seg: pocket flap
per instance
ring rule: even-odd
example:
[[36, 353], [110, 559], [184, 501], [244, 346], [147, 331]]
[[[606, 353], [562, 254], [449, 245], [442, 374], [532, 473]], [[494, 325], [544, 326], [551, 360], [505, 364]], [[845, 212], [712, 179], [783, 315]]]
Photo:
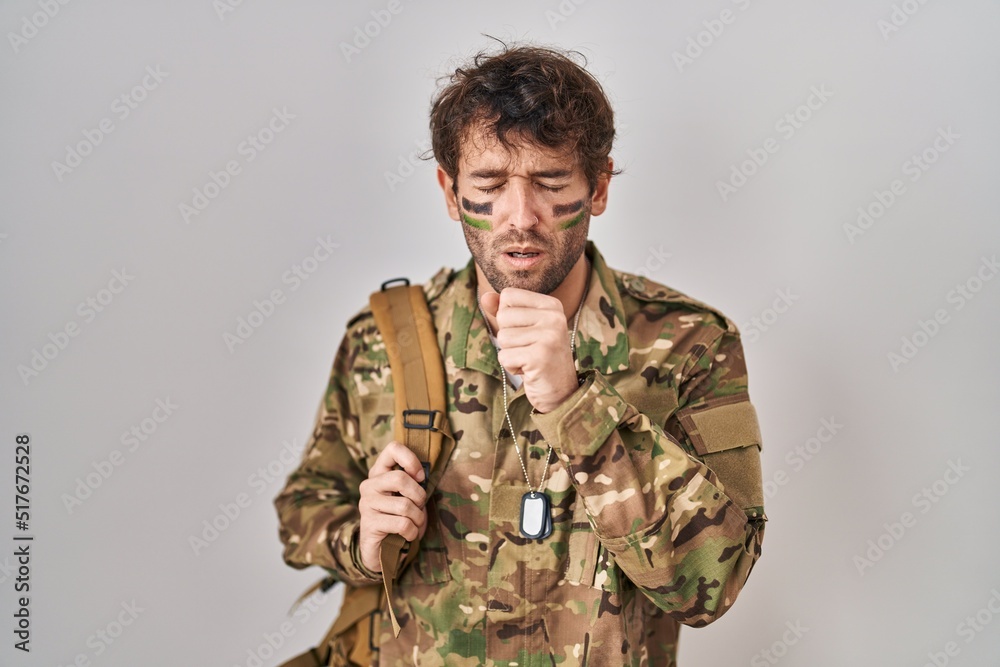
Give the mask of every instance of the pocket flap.
[[712, 405], [699, 409], [678, 412], [678, 416], [697, 453], [702, 456], [727, 450], [754, 445], [760, 449], [761, 439], [758, 421], [754, 406], [747, 400], [720, 405]]
[[752, 404], [743, 397], [737, 402], [710, 405], [702, 408], [679, 412], [678, 416], [696, 452], [716, 475], [728, 496], [740, 507], [755, 516], [763, 505], [762, 475], [760, 458], [761, 438], [756, 412]]

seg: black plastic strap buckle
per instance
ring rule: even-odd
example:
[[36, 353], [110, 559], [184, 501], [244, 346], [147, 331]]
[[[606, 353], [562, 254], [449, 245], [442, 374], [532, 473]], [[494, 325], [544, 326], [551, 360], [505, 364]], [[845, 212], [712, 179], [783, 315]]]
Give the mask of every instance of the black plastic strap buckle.
[[[374, 622], [377, 617], [376, 615], [382, 610], [377, 609], [370, 614], [371, 620], [369, 624], [369, 649], [374, 653], [378, 653], [380, 649], [376, 640], [376, 633], [380, 632], [380, 628], [380, 624]], [[377, 624], [379, 628], [376, 628]]]
[[[403, 411], [403, 424], [405, 428], [420, 430], [438, 430], [435, 425], [437, 417], [441, 412], [434, 410], [412, 409]], [[424, 480], [419, 484], [426, 490], [430, 474], [430, 464], [427, 462], [420, 462], [424, 470]], [[425, 418], [426, 420], [415, 421], [411, 420], [411, 416], [417, 416]]]
[[410, 282], [408, 278], [403, 277], [401, 278], [397, 278], [386, 281], [381, 284], [381, 291], [386, 291], [387, 287], [391, 284], [401, 282], [405, 286], [410, 286]]
[[[425, 430], [437, 430], [435, 426], [436, 418], [440, 411], [434, 410], [411, 409], [403, 411], [403, 424], [405, 428]], [[428, 418], [426, 423], [421, 421], [410, 421], [410, 415], [416, 415]]]

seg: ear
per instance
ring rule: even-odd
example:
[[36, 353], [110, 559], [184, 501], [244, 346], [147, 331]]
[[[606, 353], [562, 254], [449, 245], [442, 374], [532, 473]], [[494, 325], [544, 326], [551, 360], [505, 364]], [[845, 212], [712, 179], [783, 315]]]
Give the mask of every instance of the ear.
[[445, 197], [445, 202], [450, 218], [456, 221], [460, 221], [460, 215], [457, 198], [454, 186], [454, 180], [444, 170], [439, 164], [437, 167], [437, 179]]
[[[607, 206], [608, 191], [611, 178], [610, 173], [602, 173], [598, 178], [594, 193], [591, 198], [591, 215], [596, 216], [601, 215], [605, 210]], [[607, 166], [608, 172], [613, 171], [614, 165], [613, 160], [609, 157]]]

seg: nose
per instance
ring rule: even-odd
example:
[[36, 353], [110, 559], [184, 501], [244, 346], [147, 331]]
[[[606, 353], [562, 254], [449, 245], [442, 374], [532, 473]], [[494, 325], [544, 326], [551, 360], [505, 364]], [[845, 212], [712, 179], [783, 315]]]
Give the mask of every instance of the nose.
[[510, 195], [512, 199], [510, 213], [507, 220], [512, 226], [521, 230], [527, 230], [539, 223], [539, 204], [528, 183], [517, 183], [516, 186], [510, 188]]

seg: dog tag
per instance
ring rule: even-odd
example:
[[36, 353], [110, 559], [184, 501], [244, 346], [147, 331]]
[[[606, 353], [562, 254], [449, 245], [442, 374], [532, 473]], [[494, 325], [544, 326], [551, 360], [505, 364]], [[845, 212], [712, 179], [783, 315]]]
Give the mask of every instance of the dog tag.
[[550, 501], [548, 496], [543, 492], [532, 491], [522, 495], [520, 521], [520, 531], [522, 535], [531, 539], [544, 539], [552, 533], [552, 523]]

